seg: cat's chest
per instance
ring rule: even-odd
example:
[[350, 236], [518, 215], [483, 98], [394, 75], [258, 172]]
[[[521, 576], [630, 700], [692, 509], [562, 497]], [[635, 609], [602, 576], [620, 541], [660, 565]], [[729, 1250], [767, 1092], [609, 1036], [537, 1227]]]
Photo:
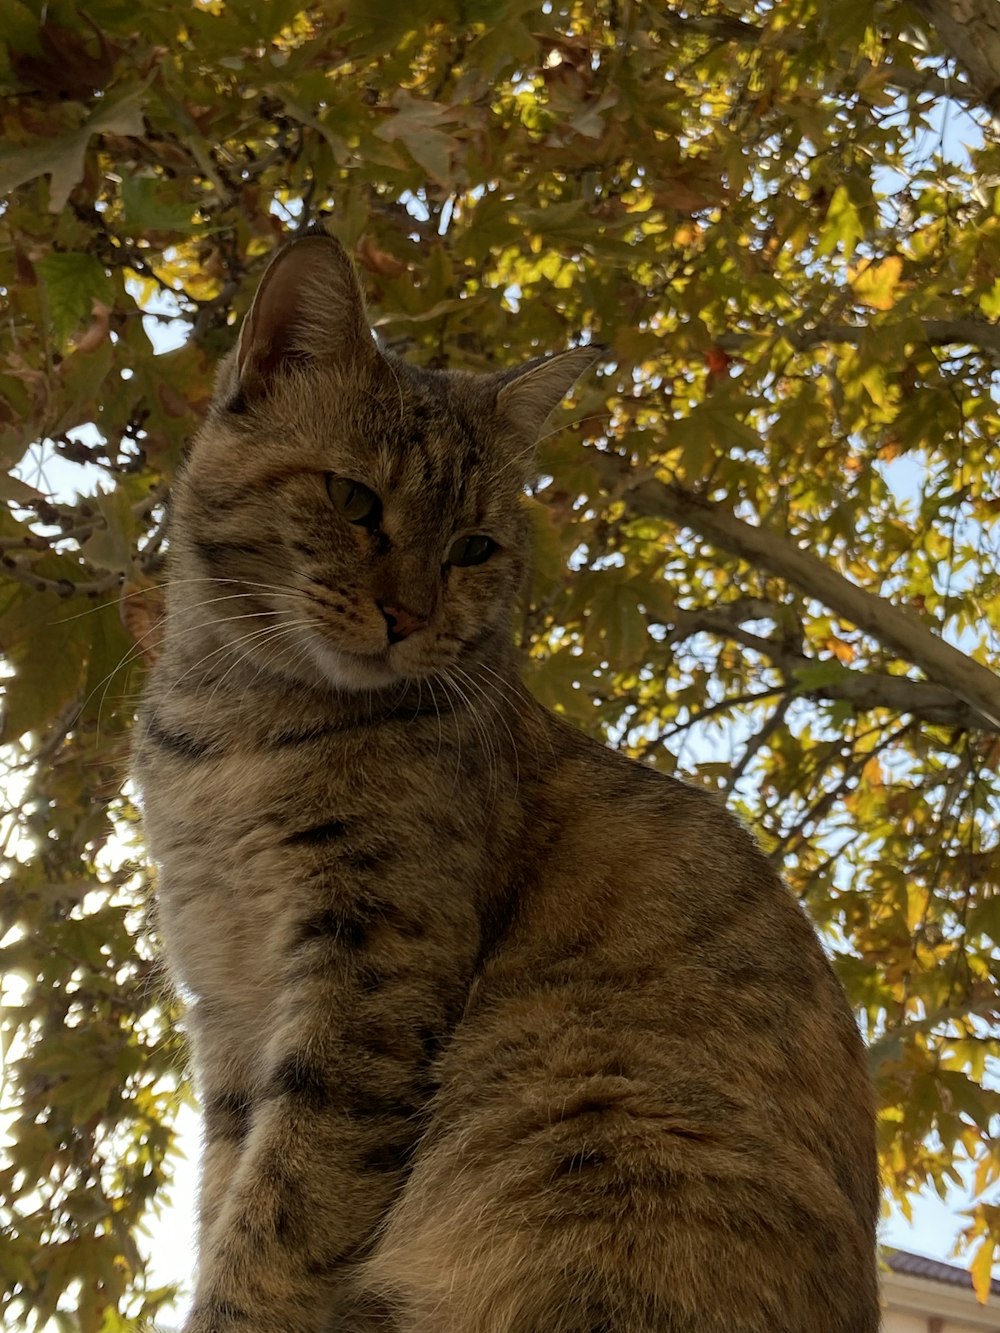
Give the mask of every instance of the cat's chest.
[[207, 997], [219, 993], [272, 994], [286, 960], [289, 939], [319, 912], [332, 910], [392, 912], [415, 924], [433, 917], [445, 895], [465, 896], [471, 922], [478, 908], [475, 898], [495, 854], [496, 792], [478, 791], [477, 769], [457, 764], [460, 748], [435, 743], [424, 746], [375, 733], [368, 735], [308, 738], [263, 746], [245, 744], [199, 754], [159, 749], [143, 781], [150, 848], [158, 865], [159, 922], [176, 975], [189, 992]]

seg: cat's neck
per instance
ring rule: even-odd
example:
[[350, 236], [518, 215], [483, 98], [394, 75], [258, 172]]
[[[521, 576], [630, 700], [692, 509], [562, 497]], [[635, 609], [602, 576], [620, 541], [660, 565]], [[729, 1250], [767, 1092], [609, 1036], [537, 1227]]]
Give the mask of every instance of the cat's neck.
[[397, 680], [369, 688], [339, 688], [317, 669], [309, 671], [299, 663], [294, 674], [235, 647], [216, 634], [185, 632], [183, 615], [169, 622], [158, 672], [161, 683], [160, 695], [170, 708], [188, 712], [215, 730], [238, 731], [266, 718], [272, 728], [312, 719], [331, 726], [366, 727], [422, 716], [442, 717], [455, 712], [508, 714], [522, 711], [528, 697], [520, 676], [517, 655], [505, 629], [499, 631], [487, 642], [466, 653], [439, 674], [421, 678]]

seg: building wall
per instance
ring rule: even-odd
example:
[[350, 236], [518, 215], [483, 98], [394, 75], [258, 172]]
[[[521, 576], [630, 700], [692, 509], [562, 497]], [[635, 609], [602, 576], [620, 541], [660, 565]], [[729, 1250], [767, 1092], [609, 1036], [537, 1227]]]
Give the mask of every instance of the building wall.
[[885, 1312], [883, 1323], [883, 1333], [928, 1333], [928, 1317], [894, 1311], [890, 1309]]
[[982, 1333], [982, 1326], [975, 1327], [965, 1323], [930, 1315], [918, 1315], [887, 1308], [883, 1318], [883, 1333]]

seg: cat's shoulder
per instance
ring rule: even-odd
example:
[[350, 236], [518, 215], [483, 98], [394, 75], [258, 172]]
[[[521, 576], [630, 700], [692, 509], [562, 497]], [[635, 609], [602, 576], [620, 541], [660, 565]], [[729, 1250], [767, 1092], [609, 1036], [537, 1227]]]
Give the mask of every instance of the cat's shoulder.
[[599, 836], [602, 829], [617, 842], [630, 837], [648, 847], [660, 845], [699, 847], [720, 855], [735, 857], [763, 872], [764, 859], [756, 841], [727, 807], [721, 794], [659, 770], [648, 761], [630, 757], [581, 732], [553, 714], [548, 714], [548, 727], [556, 762], [551, 772], [546, 802], [555, 805], [574, 825], [591, 830]]
[[610, 799], [636, 799], [644, 805], [680, 806], [718, 813], [728, 819], [721, 797], [716, 793], [681, 779], [656, 767], [649, 759], [640, 759], [623, 753], [575, 728], [557, 715], [549, 713], [548, 722], [555, 749], [564, 765], [576, 770], [582, 788], [603, 790]]

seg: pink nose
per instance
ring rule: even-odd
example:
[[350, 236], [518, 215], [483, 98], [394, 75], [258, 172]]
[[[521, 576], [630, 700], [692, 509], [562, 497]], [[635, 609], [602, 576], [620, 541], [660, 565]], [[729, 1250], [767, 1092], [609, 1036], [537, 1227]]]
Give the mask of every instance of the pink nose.
[[427, 626], [427, 620], [402, 607], [389, 606], [377, 603], [386, 621], [390, 644], [398, 643]]

